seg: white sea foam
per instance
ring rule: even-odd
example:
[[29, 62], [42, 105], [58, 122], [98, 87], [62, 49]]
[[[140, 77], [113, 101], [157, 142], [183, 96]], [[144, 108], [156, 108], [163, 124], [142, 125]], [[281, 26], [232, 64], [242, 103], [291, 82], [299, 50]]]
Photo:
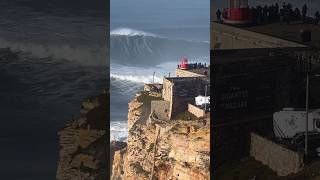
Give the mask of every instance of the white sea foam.
[[33, 43], [21, 42], [9, 41], [5, 39], [0, 39], [0, 48], [10, 48], [11, 51], [16, 52], [21, 52], [29, 54], [33, 57], [40, 58], [45, 58], [60, 59], [77, 62], [81, 64], [90, 65], [103, 65], [107, 64], [107, 50], [106, 46], [81, 46], [75, 47], [67, 44], [57, 45], [46, 45]]
[[[142, 76], [126, 75], [120, 75], [110, 74], [110, 77], [113, 78], [124, 81], [129, 81], [137, 83], [152, 83], [153, 81], [153, 77], [152, 75], [148, 76]], [[158, 77], [154, 77], [154, 82], [156, 83], [160, 83], [162, 82], [162, 78]]]
[[133, 29], [129, 28], [119, 28], [112, 30], [110, 33], [110, 35], [115, 35], [132, 36], [149, 36], [156, 37], [158, 36], [152, 33], [147, 32]]
[[122, 141], [126, 142], [127, 141], [128, 131], [127, 122], [125, 121], [111, 121], [110, 124], [110, 141]]
[[155, 73], [154, 80], [155, 83], [162, 83], [164, 75], [165, 76], [169, 76], [169, 72], [172, 77], [174, 74], [177, 62], [166, 62], [153, 67], [136, 67], [126, 66], [112, 63], [110, 69], [111, 70], [110, 75], [111, 78], [122, 81], [128, 81], [136, 83], [144, 84], [145, 83], [152, 83], [153, 81], [153, 73]]

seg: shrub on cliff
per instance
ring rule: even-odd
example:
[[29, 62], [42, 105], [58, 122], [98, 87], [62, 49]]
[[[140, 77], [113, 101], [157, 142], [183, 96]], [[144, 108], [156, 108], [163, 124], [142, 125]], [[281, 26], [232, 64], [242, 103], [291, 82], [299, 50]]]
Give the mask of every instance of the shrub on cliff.
[[143, 169], [141, 165], [137, 162], [134, 163], [130, 164], [130, 165], [134, 170], [137, 174], [142, 174], [146, 176], [147, 176], [151, 173]]

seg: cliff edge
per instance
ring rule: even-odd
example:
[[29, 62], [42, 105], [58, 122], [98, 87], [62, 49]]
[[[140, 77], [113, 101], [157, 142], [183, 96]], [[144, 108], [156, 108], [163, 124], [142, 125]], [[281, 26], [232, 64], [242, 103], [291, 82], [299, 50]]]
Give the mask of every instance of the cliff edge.
[[94, 180], [107, 179], [107, 167], [106, 130], [107, 124], [106, 124], [109, 114], [109, 109], [107, 105], [109, 95], [106, 92], [101, 95], [89, 98], [81, 105], [80, 115], [69, 122], [66, 125], [62, 130], [58, 132], [60, 148], [58, 166], [56, 178], [59, 180], [76, 180], [81, 179]]
[[139, 92], [129, 104], [128, 121], [128, 138], [126, 147], [115, 152], [112, 167], [112, 175], [111, 179], [115, 180], [126, 179], [134, 179], [138, 180], [151, 179], [165, 180], [172, 179], [178, 179], [182, 180], [186, 179], [201, 180], [210, 179], [210, 115], [201, 118], [197, 118], [188, 112], [181, 113], [171, 120], [165, 120], [160, 118], [150, 110], [151, 101], [162, 100], [162, 94], [159, 92], [146, 91]]

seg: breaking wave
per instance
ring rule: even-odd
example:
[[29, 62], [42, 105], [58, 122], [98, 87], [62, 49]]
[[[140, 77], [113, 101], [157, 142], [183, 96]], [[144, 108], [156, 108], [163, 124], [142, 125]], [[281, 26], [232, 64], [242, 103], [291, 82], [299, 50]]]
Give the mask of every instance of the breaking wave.
[[[110, 77], [113, 78], [124, 81], [129, 81], [137, 83], [143, 83], [143, 84], [147, 83], [151, 83], [153, 82], [153, 78], [152, 74], [151, 76], [142, 76], [126, 75], [118, 75], [110, 74]], [[154, 80], [155, 83], [162, 83], [162, 78], [159, 77], [155, 77]]]
[[110, 39], [110, 47], [111, 61], [114, 63], [127, 65], [140, 66], [146, 66], [155, 65], [159, 64], [163, 62], [175, 61], [179, 60], [182, 56], [186, 56], [191, 59], [193, 59], [204, 55], [209, 54], [209, 42], [201, 42], [173, 39], [157, 36], [149, 36], [148, 33], [140, 31], [134, 31], [130, 29], [126, 30], [122, 30], [112, 31]]
[[125, 121], [111, 121], [110, 124], [110, 132], [111, 138], [110, 136], [110, 141], [121, 141], [126, 142], [128, 134], [127, 126], [127, 122]]
[[156, 83], [162, 83], [163, 77], [165, 76], [169, 76], [170, 72], [172, 76], [174, 72], [178, 61], [175, 62], [167, 62], [157, 65], [146, 68], [147, 67], [141, 67], [121, 65], [112, 63], [110, 69], [110, 77], [112, 81], [113, 82], [117, 84], [121, 83], [121, 82], [118, 81], [126, 81], [122, 83], [130, 82], [139, 84], [152, 83], [153, 81], [153, 73], [155, 73], [154, 78], [154, 82]]
[[87, 65], [107, 65], [107, 46], [91, 46], [79, 45], [75, 46], [66, 44], [58, 45], [59, 44], [53, 45], [48, 45], [24, 42], [17, 42], [5, 40], [0, 38], [0, 48], [9, 48], [13, 53], [20, 52], [26, 54], [32, 57], [41, 59], [44, 58], [48, 58], [60, 60], [64, 60], [76, 62], [80, 64]]
[[156, 37], [156, 35], [154, 34], [143, 31], [135, 30], [136, 29], [124, 28], [119, 28], [112, 30], [110, 33], [110, 35], [116, 35], [131, 36], [149, 36]]

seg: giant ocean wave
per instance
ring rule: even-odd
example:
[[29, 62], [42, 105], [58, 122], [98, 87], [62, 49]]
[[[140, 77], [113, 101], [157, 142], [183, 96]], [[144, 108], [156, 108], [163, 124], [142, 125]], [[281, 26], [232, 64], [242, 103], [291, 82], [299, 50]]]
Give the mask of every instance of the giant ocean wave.
[[175, 61], [179, 60], [182, 56], [186, 56], [192, 59], [197, 58], [204, 55], [209, 54], [209, 42], [202, 42], [174, 39], [158, 36], [151, 33], [135, 30], [129, 29], [125, 29], [119, 29], [111, 31], [110, 42], [110, 48], [111, 60], [113, 63], [136, 66], [149, 66], [159, 64], [163, 62]]
[[86, 65], [107, 65], [107, 50], [108, 50], [106, 46], [92, 45], [77, 45], [77, 46], [70, 44], [47, 44], [33, 43], [25, 42], [11, 41], [1, 38], [0, 39], [0, 48], [9, 48], [12, 52], [17, 53], [22, 53], [29, 56], [34, 58], [45, 59], [49, 58], [53, 60], [65, 60], [75, 62], [79, 64]]

